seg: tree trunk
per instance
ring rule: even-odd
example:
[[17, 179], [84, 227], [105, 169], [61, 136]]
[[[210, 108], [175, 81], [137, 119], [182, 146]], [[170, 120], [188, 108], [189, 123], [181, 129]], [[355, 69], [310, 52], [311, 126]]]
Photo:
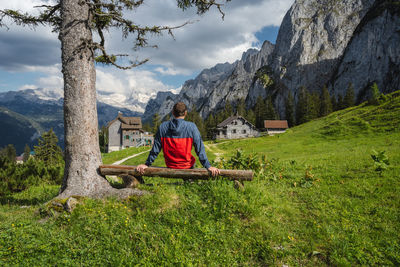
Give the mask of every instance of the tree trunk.
[[90, 16], [89, 7], [83, 0], [62, 0], [61, 8], [62, 25], [60, 35], [62, 54], [62, 69], [64, 80], [64, 117], [65, 139], [65, 169], [63, 183], [58, 198], [65, 198], [74, 195], [100, 198], [108, 196], [127, 197], [133, 194], [143, 194], [140, 190], [124, 189], [118, 190], [111, 187], [107, 180], [98, 173], [98, 168], [101, 164], [101, 157], [98, 138], [98, 124], [96, 102], [96, 90], [95, 86], [96, 76], [93, 50], [90, 46], [92, 39], [92, 33], [90, 27]]

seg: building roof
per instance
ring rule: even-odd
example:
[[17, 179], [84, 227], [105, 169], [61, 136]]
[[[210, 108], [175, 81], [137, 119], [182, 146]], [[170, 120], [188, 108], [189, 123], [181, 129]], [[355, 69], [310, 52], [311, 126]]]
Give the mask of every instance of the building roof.
[[248, 121], [243, 117], [238, 115], [234, 115], [236, 116], [232, 116], [226, 119], [222, 122], [217, 125], [217, 127], [224, 127], [228, 125], [233, 122], [233, 121], [238, 119], [242, 119], [252, 127], [255, 128], [255, 126]]
[[264, 120], [264, 127], [267, 129], [285, 129], [289, 128], [288, 125], [287, 120]]
[[239, 118], [239, 116], [232, 116], [228, 118], [223, 121], [216, 126], [218, 127], [222, 127], [226, 126], [235, 120]]
[[138, 124], [132, 125], [127, 124], [123, 123], [121, 123], [121, 129], [124, 130], [138, 130], [142, 131], [140, 126]]
[[141, 129], [141, 118], [139, 117], [122, 117], [121, 115], [120, 120], [124, 123], [130, 125], [139, 125]]
[[117, 120], [120, 120], [121, 122], [121, 128], [126, 130], [141, 129], [142, 129], [142, 125], [141, 118], [139, 117], [123, 117], [121, 113], [119, 113], [117, 117], [113, 120], [111, 121], [107, 124], [107, 128], [113, 123]]

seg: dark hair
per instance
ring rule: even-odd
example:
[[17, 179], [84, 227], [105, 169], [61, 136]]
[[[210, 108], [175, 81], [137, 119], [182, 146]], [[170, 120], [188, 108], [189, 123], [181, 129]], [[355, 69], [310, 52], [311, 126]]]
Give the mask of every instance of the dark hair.
[[179, 117], [184, 116], [186, 111], [187, 111], [187, 109], [186, 105], [182, 102], [179, 102], [175, 104], [173, 108], [172, 113], [174, 116], [175, 117]]

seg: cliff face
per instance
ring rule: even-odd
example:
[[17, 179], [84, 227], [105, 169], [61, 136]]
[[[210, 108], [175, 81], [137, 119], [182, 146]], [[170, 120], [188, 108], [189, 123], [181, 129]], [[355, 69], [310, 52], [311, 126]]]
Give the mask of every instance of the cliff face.
[[[232, 64], [219, 64], [212, 68], [204, 71], [195, 79], [186, 82], [179, 95], [166, 101], [161, 106], [159, 114], [167, 114], [175, 101], [183, 101], [190, 106], [194, 105], [205, 119], [209, 113], [223, 108], [227, 101], [234, 102], [244, 97], [248, 108], [253, 106], [258, 96], [266, 97], [272, 95], [278, 112], [283, 118], [286, 95], [290, 90], [295, 97], [299, 88], [304, 86], [313, 91], [320, 91], [326, 84], [332, 93], [343, 95], [351, 82], [360, 100], [364, 98], [366, 89], [375, 81], [383, 92], [389, 92], [400, 89], [400, 16], [400, 8], [398, 1], [378, 0], [297, 0], [283, 19], [275, 46], [266, 41], [261, 50], [257, 51], [252, 49], [244, 53], [241, 59]], [[273, 79], [274, 85], [266, 89], [257, 78], [256, 71], [263, 71]]]
[[331, 0], [298, 0], [293, 5], [284, 18], [279, 32], [271, 66], [276, 76], [275, 77], [279, 82], [283, 88], [296, 92], [300, 86], [304, 86], [311, 90], [320, 90], [323, 86], [328, 84], [338, 65], [341, 57], [351, 38], [356, 28], [373, 3], [373, 0], [345, 0], [341, 1]]
[[246, 99], [248, 97], [250, 88], [255, 81], [255, 74], [259, 68], [268, 63], [268, 59], [272, 52], [274, 47], [274, 45], [266, 41], [263, 45], [260, 51], [252, 49], [244, 53], [241, 60], [237, 61], [232, 72], [216, 86], [212, 90], [200, 107], [200, 113], [203, 117], [207, 117], [210, 112], [221, 109], [224, 107], [227, 102], [235, 102], [242, 98]]
[[376, 82], [381, 91], [385, 93], [391, 92], [400, 89], [400, 7], [399, 3], [395, 4], [384, 1], [379, 1], [366, 15], [356, 30], [351, 41], [345, 51], [336, 73], [332, 80], [331, 88], [335, 93], [344, 95], [346, 89], [349, 83], [352, 83], [357, 92], [359, 99], [365, 98], [367, 90], [373, 82]]

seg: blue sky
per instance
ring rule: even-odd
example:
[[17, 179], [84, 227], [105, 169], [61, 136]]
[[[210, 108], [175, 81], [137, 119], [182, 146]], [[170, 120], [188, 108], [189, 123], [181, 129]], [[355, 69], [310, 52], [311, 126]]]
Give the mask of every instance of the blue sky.
[[[134, 58], [149, 58], [150, 62], [141, 67], [127, 71], [123, 71], [107, 66], [97, 66], [97, 86], [99, 98], [103, 92], [106, 100], [112, 98], [118, 102], [123, 102], [131, 95], [137, 96], [140, 101], [145, 102], [158, 91], [174, 90], [176, 93], [185, 81], [195, 77], [202, 69], [212, 67], [218, 63], [233, 62], [241, 57], [241, 54], [249, 48], [260, 47], [265, 39], [275, 44], [280, 22], [294, 0], [257, 0], [245, 1], [233, 0], [225, 5], [224, 10], [226, 14], [225, 19], [221, 20], [221, 15], [214, 9], [202, 16], [197, 16], [195, 10], [182, 11], [176, 8], [176, 1], [172, 0], [147, 0], [141, 8], [129, 15], [136, 22], [142, 25], [179, 25], [186, 21], [195, 22], [175, 31], [175, 40], [166, 34], [160, 37], [150, 37], [150, 43], [159, 45], [158, 49], [144, 48], [136, 54], [132, 51], [131, 39], [123, 40], [119, 31], [110, 31], [107, 35], [109, 42], [105, 45], [109, 51], [128, 53]], [[9, 29], [0, 28], [0, 92], [33, 88], [46, 88], [50, 90], [62, 90], [63, 86], [60, 59], [60, 44], [55, 33], [51, 33], [51, 28], [39, 27], [33, 30], [8, 23]], [[49, 0], [14, 0], [0, 3], [0, 9], [10, 8], [30, 12], [38, 12], [33, 7]]]

